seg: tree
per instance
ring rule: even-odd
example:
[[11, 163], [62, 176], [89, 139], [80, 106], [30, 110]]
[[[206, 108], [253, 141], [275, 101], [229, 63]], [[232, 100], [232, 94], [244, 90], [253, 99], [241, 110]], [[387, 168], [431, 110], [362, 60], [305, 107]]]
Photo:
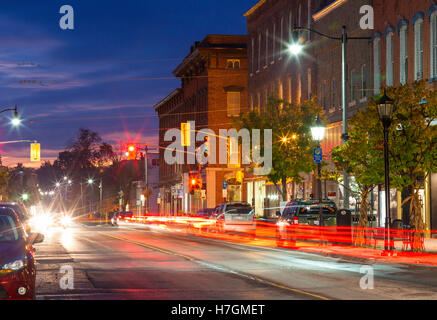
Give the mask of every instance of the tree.
[[[271, 182], [273, 182], [278, 191], [282, 196], [283, 201], [287, 201], [287, 179], [299, 184], [303, 181], [302, 173], [309, 173], [315, 168], [312, 157], [312, 149], [316, 146], [312, 138], [310, 129], [314, 122], [317, 114], [321, 114], [321, 108], [317, 106], [314, 100], [306, 101], [300, 106], [284, 102], [273, 97], [271, 97], [268, 102], [265, 112], [252, 111], [246, 114], [243, 114], [235, 121], [239, 129], [246, 128], [251, 131], [254, 129], [272, 129], [272, 170], [267, 176]], [[263, 147], [265, 143], [261, 143], [261, 152], [264, 152]], [[280, 183], [283, 188], [278, 188]]]
[[[426, 80], [423, 80], [395, 88], [388, 88], [387, 93], [394, 101], [396, 109], [389, 135], [391, 184], [400, 190], [408, 189], [410, 196], [404, 200], [403, 204], [410, 204], [410, 224], [414, 231], [412, 250], [420, 252], [423, 248], [422, 236], [425, 226], [422, 217], [422, 201], [419, 191], [424, 188], [424, 183], [431, 172], [435, 172], [437, 168], [437, 127], [431, 124], [437, 120], [437, 92], [428, 88]], [[376, 112], [376, 102], [372, 99], [369, 107]], [[374, 111], [374, 116], [378, 115]]]
[[334, 177], [339, 178], [344, 170], [354, 177], [354, 183], [358, 192], [358, 196], [361, 200], [359, 221], [358, 225], [359, 229], [359, 233], [356, 239], [356, 244], [360, 245], [364, 244], [366, 234], [363, 228], [368, 227], [368, 198], [375, 185], [384, 183], [384, 162], [383, 155], [380, 149], [376, 147], [380, 142], [380, 134], [378, 125], [379, 119], [374, 118], [372, 109], [366, 109], [364, 112], [360, 111], [350, 119], [348, 132], [350, 133], [350, 139], [343, 145], [334, 148], [332, 154], [332, 158], [335, 164]]
[[[409, 204], [410, 212], [410, 224], [413, 230], [413, 237], [412, 250], [417, 251], [423, 250], [423, 234], [425, 226], [422, 217], [422, 201], [419, 191], [424, 188], [424, 183], [430, 172], [435, 172], [437, 168], [437, 127], [432, 125], [433, 121], [437, 120], [437, 98], [436, 91], [427, 89], [427, 81], [423, 80], [395, 88], [391, 87], [386, 88], [388, 94], [394, 101], [396, 109], [393, 115], [393, 120], [389, 130], [389, 145], [390, 179], [391, 186], [400, 190], [407, 189], [411, 195], [403, 201], [402, 205]], [[367, 141], [368, 145], [360, 145], [352, 142], [342, 150], [336, 149], [337, 160], [358, 176], [359, 181], [366, 185], [377, 182], [378, 175], [382, 175], [378, 167], [383, 155], [383, 128], [377, 112], [377, 100], [373, 98], [364, 112], [358, 114], [353, 122], [350, 133], [353, 138], [362, 142]], [[364, 159], [359, 159], [360, 153]], [[368, 171], [364, 166], [368, 165]]]

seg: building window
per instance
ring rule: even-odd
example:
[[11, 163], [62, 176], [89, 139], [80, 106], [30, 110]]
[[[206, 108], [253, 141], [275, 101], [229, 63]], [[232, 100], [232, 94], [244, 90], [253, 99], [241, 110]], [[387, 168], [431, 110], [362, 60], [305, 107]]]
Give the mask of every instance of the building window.
[[292, 77], [288, 76], [288, 103], [291, 104], [292, 102], [292, 83], [291, 78]]
[[275, 60], [276, 56], [276, 23], [273, 24], [272, 42], [272, 57], [271, 61], [273, 62]]
[[[311, 18], [312, 20], [311, 11], [311, 0], [308, 0], [308, 7], [307, 5], [308, 11], [308, 15], [307, 28], [310, 29], [311, 27]], [[307, 38], [309, 42], [311, 39], [311, 32], [307, 32]]]
[[288, 34], [289, 32], [288, 39], [289, 37], [288, 42], [290, 44], [291, 44], [293, 40], [292, 38], [293, 34], [292, 16], [292, 12], [290, 9], [288, 20]]
[[361, 68], [361, 99], [364, 99], [367, 95], [366, 90], [367, 92], [367, 78], [366, 69], [366, 65], [362, 65]]
[[423, 77], [423, 37], [422, 33], [423, 25], [423, 19], [418, 19], [414, 24], [415, 46], [415, 76], [414, 80], [421, 80]]
[[240, 60], [238, 59], [227, 59], [227, 69], [240, 69]]
[[238, 116], [240, 113], [240, 99], [241, 95], [240, 92], [227, 92], [227, 115], [228, 117], [233, 116]]
[[251, 73], [253, 74], [255, 70], [254, 69], [254, 56], [255, 44], [255, 40], [256, 39], [252, 38], [251, 49]]
[[268, 64], [269, 58], [269, 31], [267, 28], [266, 32], [265, 47], [265, 66], [269, 65]]
[[280, 57], [279, 57], [281, 60], [283, 53], [283, 49], [284, 45], [283, 47], [284, 37], [283, 39], [284, 31], [284, 19], [285, 18], [281, 17], [280, 34]]
[[256, 109], [258, 113], [260, 112], [261, 108], [261, 94], [259, 93], [257, 93], [257, 104]]
[[265, 91], [265, 98], [264, 111], [268, 110], [267, 109], [268, 103], [268, 88], [266, 88]]
[[307, 81], [308, 79], [307, 83], [308, 85], [307, 92], [307, 99], [310, 100], [312, 95], [312, 82], [311, 73], [311, 69], [308, 69], [307, 76]]
[[434, 12], [431, 16], [430, 21], [430, 31], [431, 43], [430, 48], [431, 50], [430, 55], [431, 59], [430, 64], [430, 78], [436, 78], [437, 76], [437, 13], [435, 10]]
[[278, 98], [279, 100], [283, 100], [284, 99], [283, 94], [283, 84], [281, 80], [279, 80], [278, 85]]
[[258, 56], [257, 67], [257, 71], [261, 70], [260, 69], [261, 61], [261, 48], [262, 36], [260, 32], [258, 39], [259, 40], [258, 43]]
[[380, 91], [380, 80], [381, 82], [380, 75], [380, 40], [379, 38], [375, 38], [373, 42], [373, 47], [374, 67], [374, 95], [378, 95]]
[[386, 39], [386, 85], [389, 86], [393, 86], [394, 82], [394, 77], [393, 72], [394, 68], [393, 47], [393, 33], [391, 32], [387, 34]]
[[301, 79], [301, 75], [299, 72], [297, 80], [297, 95], [296, 100], [297, 98], [297, 104], [301, 105], [302, 88]]
[[408, 45], [407, 26], [405, 25], [403, 26], [402, 26], [399, 33], [400, 41], [400, 81], [401, 85], [403, 85], [407, 83], [408, 79]]

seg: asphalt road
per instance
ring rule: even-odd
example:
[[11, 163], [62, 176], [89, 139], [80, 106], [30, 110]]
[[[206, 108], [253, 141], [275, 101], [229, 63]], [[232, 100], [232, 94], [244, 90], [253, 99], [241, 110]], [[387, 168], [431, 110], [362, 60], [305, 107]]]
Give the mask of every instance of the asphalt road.
[[[276, 300], [365, 299], [437, 299], [437, 269], [351, 261], [279, 248], [267, 248], [245, 243], [206, 238], [189, 233], [184, 230], [171, 230], [155, 226], [140, 226], [130, 225], [115, 227], [76, 225], [66, 230], [51, 228], [42, 244], [36, 245], [37, 271], [37, 299], [102, 299], [203, 300]], [[74, 277], [70, 283], [74, 288], [62, 288], [60, 282], [65, 283], [66, 268], [70, 268]], [[363, 289], [359, 282], [369, 285], [368, 277], [374, 274], [373, 288]]]

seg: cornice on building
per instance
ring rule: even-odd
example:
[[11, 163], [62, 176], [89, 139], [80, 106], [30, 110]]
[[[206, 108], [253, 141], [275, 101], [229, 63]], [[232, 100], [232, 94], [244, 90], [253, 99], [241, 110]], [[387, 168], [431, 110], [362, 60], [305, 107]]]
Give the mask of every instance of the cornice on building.
[[332, 3], [316, 13], [312, 16], [314, 21], [316, 22], [324, 17], [348, 1], [349, 0], [337, 0]]
[[262, 5], [268, 1], [269, 0], [261, 0], [259, 1], [242, 16], [248, 17], [257, 11], [257, 9], [261, 7]]

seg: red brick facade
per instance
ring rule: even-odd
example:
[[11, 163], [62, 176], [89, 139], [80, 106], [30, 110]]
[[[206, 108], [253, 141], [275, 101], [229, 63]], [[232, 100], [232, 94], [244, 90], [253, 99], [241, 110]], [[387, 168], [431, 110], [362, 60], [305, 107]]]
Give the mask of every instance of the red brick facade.
[[[182, 86], [156, 105], [155, 109], [158, 113], [160, 121], [160, 182], [162, 197], [161, 212], [174, 214], [182, 211], [192, 213], [199, 208], [214, 207], [223, 201], [222, 190], [223, 180], [232, 180], [238, 168], [230, 168], [226, 165], [210, 164], [201, 166], [197, 164], [169, 165], [164, 161], [164, 152], [169, 143], [164, 141], [164, 135], [167, 129], [174, 128], [180, 129], [182, 122], [195, 121], [196, 125], [195, 132], [207, 128], [214, 130], [218, 136], [220, 129], [229, 129], [232, 125], [232, 119], [228, 114], [228, 92], [240, 93], [239, 112], [247, 112], [247, 67], [246, 36], [234, 35], [208, 35], [204, 40], [195, 43], [191, 48], [190, 53], [174, 71], [174, 75], [181, 79]], [[202, 177], [204, 190], [206, 188], [207, 200], [194, 199], [189, 193], [188, 180], [193, 175]], [[244, 187], [240, 185], [240, 199], [245, 194]], [[196, 142], [196, 147], [200, 146], [204, 142]], [[217, 139], [217, 149], [219, 144]]]

